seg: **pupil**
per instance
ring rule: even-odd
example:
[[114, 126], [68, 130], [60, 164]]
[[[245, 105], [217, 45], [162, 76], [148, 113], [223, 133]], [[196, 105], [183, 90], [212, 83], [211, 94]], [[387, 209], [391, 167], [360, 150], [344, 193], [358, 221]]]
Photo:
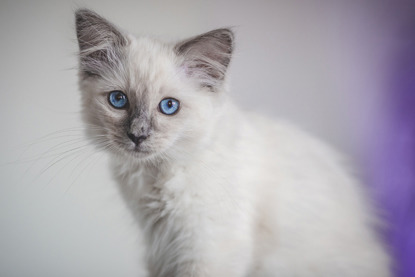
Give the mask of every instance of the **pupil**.
[[170, 109], [173, 105], [172, 101], [170, 99], [167, 104]]
[[117, 101], [123, 100], [121, 99], [123, 98], [122, 95], [117, 95], [116, 98]]

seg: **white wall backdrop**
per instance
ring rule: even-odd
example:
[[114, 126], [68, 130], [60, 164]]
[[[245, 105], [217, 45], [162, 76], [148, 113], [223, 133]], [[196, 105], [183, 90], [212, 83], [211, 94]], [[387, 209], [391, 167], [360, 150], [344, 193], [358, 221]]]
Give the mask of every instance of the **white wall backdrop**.
[[285, 117], [324, 139], [348, 155], [359, 166], [364, 165], [364, 150], [367, 145], [380, 108], [382, 79], [389, 42], [384, 35], [387, 17], [381, 15], [388, 8], [378, 2], [358, 1], [166, 1], [4, 1], [0, 1], [0, 36], [1, 40], [0, 63], [1, 98], [0, 103], [0, 276], [137, 276], [141, 274], [139, 259], [140, 240], [133, 221], [123, 205], [107, 170], [105, 153], [98, 153], [84, 141], [79, 112], [80, 95], [77, 89], [76, 64], [76, 43], [73, 12], [76, 8], [85, 7], [93, 9], [122, 28], [136, 34], [151, 34], [167, 40], [180, 39], [224, 26], [233, 26], [236, 33], [236, 51], [230, 70], [231, 93], [244, 109], [257, 111], [273, 117]]

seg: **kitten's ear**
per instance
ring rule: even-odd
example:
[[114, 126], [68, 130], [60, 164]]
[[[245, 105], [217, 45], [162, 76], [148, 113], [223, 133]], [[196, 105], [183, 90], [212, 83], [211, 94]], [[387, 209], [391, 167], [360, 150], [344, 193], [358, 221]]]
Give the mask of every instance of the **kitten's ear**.
[[91, 10], [85, 9], [76, 10], [75, 16], [76, 22], [76, 31], [80, 52], [81, 72], [86, 73], [88, 75], [99, 75], [104, 70], [113, 65], [113, 63], [120, 60], [120, 49], [127, 45], [127, 39], [115, 26]]
[[202, 86], [211, 88], [213, 91], [220, 86], [225, 77], [226, 71], [230, 62], [233, 49], [233, 32], [229, 29], [217, 29], [207, 33], [197, 36], [179, 43], [175, 46], [176, 53], [184, 58], [182, 66], [190, 77], [194, 78], [199, 81]]

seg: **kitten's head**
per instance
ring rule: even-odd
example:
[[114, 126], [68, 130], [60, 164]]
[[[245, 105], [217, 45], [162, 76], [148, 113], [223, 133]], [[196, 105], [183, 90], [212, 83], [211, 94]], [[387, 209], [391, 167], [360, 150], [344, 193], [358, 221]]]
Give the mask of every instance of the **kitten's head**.
[[233, 48], [233, 33], [228, 29], [218, 29], [175, 44], [163, 43], [150, 38], [127, 35], [103, 18], [90, 10], [77, 10], [76, 15], [76, 29], [80, 52], [80, 70], [79, 74], [83, 105], [83, 115], [86, 122], [89, 136], [97, 145], [119, 154], [139, 160], [163, 159], [174, 157], [178, 153], [189, 153], [194, 147], [201, 146], [209, 139], [212, 128], [219, 111], [221, 93], [223, 89], [226, 70], [229, 64]]

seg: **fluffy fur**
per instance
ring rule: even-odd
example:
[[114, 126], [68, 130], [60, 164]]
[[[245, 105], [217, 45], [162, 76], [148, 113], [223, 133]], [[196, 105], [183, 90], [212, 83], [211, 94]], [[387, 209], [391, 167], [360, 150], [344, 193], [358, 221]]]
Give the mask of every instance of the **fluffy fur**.
[[[150, 276], [213, 276], [217, 277], [252, 276], [389, 276], [389, 259], [375, 235], [373, 227], [376, 220], [368, 207], [358, 183], [348, 174], [338, 156], [320, 142], [283, 122], [273, 122], [261, 117], [240, 112], [228, 97], [225, 90], [225, 74], [233, 49], [233, 33], [227, 29], [220, 29], [174, 44], [168, 44], [150, 38], [127, 35], [90, 10], [79, 10], [76, 14], [76, 24], [80, 50], [80, 87], [82, 92], [84, 118], [89, 127], [88, 136], [96, 145], [109, 151], [112, 156], [112, 170], [126, 202], [142, 228], [147, 242], [147, 263]], [[172, 97], [180, 101], [180, 111], [172, 117], [162, 114], [157, 105], [165, 97]], [[122, 91], [128, 96], [129, 106], [124, 109], [114, 109], [108, 102], [108, 93], [115, 90]], [[129, 139], [127, 133], [133, 133], [137, 136], [145, 131], [147, 138], [138, 146]]]

